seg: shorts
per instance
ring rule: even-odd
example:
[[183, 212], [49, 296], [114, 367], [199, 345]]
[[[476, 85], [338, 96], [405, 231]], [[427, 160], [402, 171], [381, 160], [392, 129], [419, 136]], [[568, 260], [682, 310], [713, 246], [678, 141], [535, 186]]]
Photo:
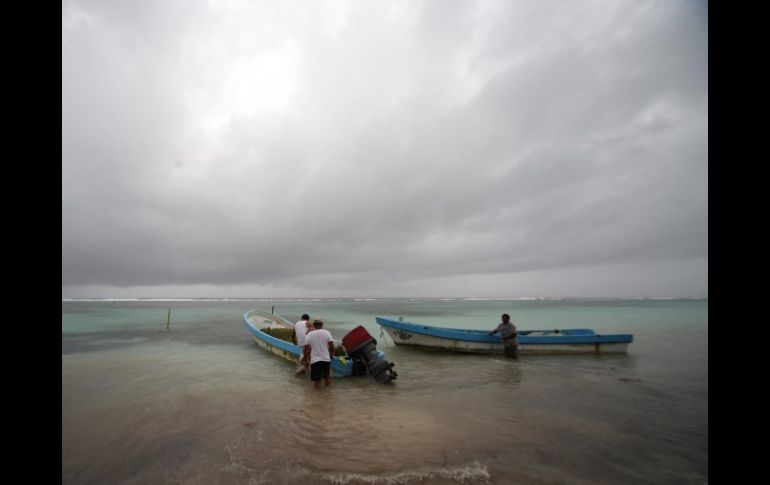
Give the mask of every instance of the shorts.
[[310, 365], [310, 377], [311, 381], [317, 381], [323, 378], [328, 380], [330, 376], [330, 371], [331, 363], [327, 361], [318, 361]]

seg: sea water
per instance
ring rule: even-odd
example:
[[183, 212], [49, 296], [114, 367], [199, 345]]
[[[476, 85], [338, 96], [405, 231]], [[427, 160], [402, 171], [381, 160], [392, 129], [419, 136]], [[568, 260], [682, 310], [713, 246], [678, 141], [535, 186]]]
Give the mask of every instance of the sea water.
[[[708, 479], [708, 300], [509, 300], [310, 299], [304, 300], [216, 300], [62, 301], [62, 484], [126, 483], [257, 484], [329, 483], [334, 484], [488, 484], [706, 483]], [[315, 390], [307, 377], [294, 377], [294, 366], [257, 347], [243, 325], [242, 314], [251, 309], [274, 312], [295, 322], [303, 312], [322, 319], [337, 340], [357, 325], [364, 325], [398, 371], [398, 380], [385, 386], [368, 376], [336, 378], [330, 388]], [[457, 328], [493, 329], [507, 312], [519, 329], [593, 328], [599, 334], [632, 333], [635, 337], [626, 354], [586, 355], [522, 355], [517, 362], [497, 355], [470, 355], [397, 347], [375, 322], [375, 315], [402, 317], [407, 321]]]

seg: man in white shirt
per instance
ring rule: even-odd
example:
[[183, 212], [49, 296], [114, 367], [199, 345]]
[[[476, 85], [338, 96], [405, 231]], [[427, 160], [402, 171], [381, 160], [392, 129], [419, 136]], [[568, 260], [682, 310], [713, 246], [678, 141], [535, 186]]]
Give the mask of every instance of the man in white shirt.
[[303, 314], [300, 320], [295, 323], [294, 329], [292, 335], [292, 340], [294, 344], [299, 346], [300, 348], [304, 347], [304, 338], [307, 333], [309, 328], [312, 328], [309, 322], [310, 318], [308, 314]]
[[334, 345], [333, 338], [330, 332], [322, 328], [323, 324], [323, 320], [317, 319], [313, 321], [313, 331], [306, 333], [304, 341], [304, 359], [310, 362], [311, 379], [316, 389], [321, 389], [321, 379], [325, 379], [325, 386], [330, 385], [332, 380], [331, 363], [334, 353]]
[[308, 314], [303, 314], [300, 320], [295, 323], [291, 336], [294, 344], [299, 346], [303, 354], [300, 360], [300, 363], [294, 374], [300, 376], [309, 370], [309, 364], [304, 357], [304, 349], [305, 337], [309, 331], [313, 329], [312, 324], [309, 322], [310, 318]]

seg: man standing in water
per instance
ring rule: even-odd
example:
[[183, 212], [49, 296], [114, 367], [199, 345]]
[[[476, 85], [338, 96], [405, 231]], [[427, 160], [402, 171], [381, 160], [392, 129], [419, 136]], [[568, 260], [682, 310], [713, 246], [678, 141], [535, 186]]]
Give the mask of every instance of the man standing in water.
[[306, 334], [304, 344], [304, 354], [303, 359], [310, 362], [310, 377], [316, 389], [321, 389], [321, 379], [325, 379], [325, 386], [329, 386], [332, 380], [331, 361], [334, 354], [334, 344], [332, 334], [327, 330], [323, 329], [323, 321], [317, 318], [313, 323], [314, 330]]
[[303, 314], [300, 320], [295, 323], [294, 328], [292, 332], [292, 340], [294, 344], [303, 347], [304, 345], [304, 339], [311, 325], [309, 321], [310, 318], [308, 314]]
[[[313, 328], [310, 322], [310, 318], [308, 314], [303, 314], [301, 318], [295, 325], [291, 335], [292, 341], [295, 345], [297, 345], [302, 349], [304, 349], [305, 337]], [[309, 363], [305, 360], [303, 351], [303, 356], [300, 361], [300, 364], [294, 374], [298, 376], [305, 373], [309, 368]]]
[[499, 332], [502, 339], [506, 356], [517, 360], [518, 347], [518, 343], [516, 327], [510, 321], [510, 316], [507, 314], [502, 314], [502, 322], [496, 329], [488, 334], [492, 335]]

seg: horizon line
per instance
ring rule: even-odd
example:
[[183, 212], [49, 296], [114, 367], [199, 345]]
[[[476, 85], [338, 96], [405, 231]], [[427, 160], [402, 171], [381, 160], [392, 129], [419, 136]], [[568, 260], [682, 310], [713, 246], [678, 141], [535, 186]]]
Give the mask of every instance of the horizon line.
[[260, 301], [281, 301], [304, 300], [477, 300], [510, 301], [551, 300], [569, 300], [592, 299], [617, 300], [708, 300], [708, 296], [703, 297], [689, 296], [669, 296], [663, 297], [641, 296], [571, 296], [549, 297], [408, 297], [401, 297], [132, 297], [128, 298], [106, 297], [101, 298], [95, 297], [62, 297], [62, 301], [175, 301], [208, 300]]

